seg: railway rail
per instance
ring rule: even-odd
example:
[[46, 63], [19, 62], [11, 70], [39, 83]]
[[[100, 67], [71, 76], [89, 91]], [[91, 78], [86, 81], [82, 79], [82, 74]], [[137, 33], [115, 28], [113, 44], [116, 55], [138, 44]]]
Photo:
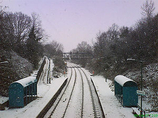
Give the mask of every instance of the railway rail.
[[[88, 79], [87, 75], [86, 74], [83, 69], [78, 66], [73, 66], [69, 68], [71, 70], [71, 74], [66, 85], [65, 86], [61, 91], [56, 99], [52, 104], [52, 106], [49, 105], [49, 108], [48, 108], [41, 113], [42, 114], [44, 114], [44, 116], [39, 116], [37, 117], [51, 118], [58, 117], [62, 118], [69, 117], [88, 118], [88, 117], [90, 118], [94, 117], [95, 118], [103, 118], [105, 117], [103, 112], [101, 104], [94, 85], [92, 82], [92, 80]], [[76, 105], [74, 104], [77, 103]]]
[[53, 107], [50, 107], [48, 111], [44, 111], [46, 112], [43, 114], [45, 114], [44, 118], [51, 118], [55, 111], [56, 111], [57, 107], [59, 107], [59, 103], [61, 102], [64, 95], [69, 86], [70, 82], [71, 82], [73, 73], [72, 68], [71, 70], [71, 74], [69, 79], [65, 87], [64, 89], [63, 87], [63, 90], [60, 95], [59, 94], [57, 99], [52, 106]]
[[101, 103], [98, 95], [96, 89], [92, 80], [93, 79], [89, 80], [85, 72], [82, 68], [80, 68], [83, 73], [84, 74], [88, 84], [91, 95], [92, 102], [93, 106], [94, 117], [97, 118], [105, 118], [105, 117]]

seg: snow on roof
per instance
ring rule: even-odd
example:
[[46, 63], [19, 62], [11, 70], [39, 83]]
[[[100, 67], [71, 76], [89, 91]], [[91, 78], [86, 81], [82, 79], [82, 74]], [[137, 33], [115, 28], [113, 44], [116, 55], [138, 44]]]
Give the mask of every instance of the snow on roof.
[[37, 81], [36, 78], [37, 77], [30, 76], [25, 78], [24, 78], [20, 80], [13, 82], [15, 83], [19, 83], [24, 87], [25, 87]]
[[125, 83], [129, 81], [131, 81], [135, 83], [133, 80], [126, 77], [122, 75], [117, 75], [114, 80], [122, 86], [124, 86]]

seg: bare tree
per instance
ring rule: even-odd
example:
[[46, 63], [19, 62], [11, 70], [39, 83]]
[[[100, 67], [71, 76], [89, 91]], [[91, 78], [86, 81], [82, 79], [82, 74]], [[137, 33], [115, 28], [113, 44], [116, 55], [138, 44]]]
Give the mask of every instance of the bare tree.
[[[4, 6], [4, 7], [0, 5], [0, 14], [1, 16], [4, 12], [5, 14], [5, 9], [9, 8], [7, 7], [9, 6]], [[1, 1], [0, 4], [2, 3]]]
[[119, 26], [114, 23], [113, 25], [112, 23], [112, 25], [107, 32], [108, 39], [111, 40], [115, 40], [119, 38]]
[[38, 41], [42, 40], [43, 36], [44, 36], [43, 32], [45, 31], [42, 29], [41, 22], [39, 19], [39, 15], [35, 13], [32, 13], [32, 25], [34, 28], [34, 32], [36, 35], [36, 40]]
[[14, 28], [14, 33], [13, 31], [16, 41], [16, 43], [19, 44], [23, 41], [25, 41], [28, 36], [29, 31], [31, 27], [30, 28], [31, 24], [31, 18], [28, 16], [20, 12], [15, 12], [17, 13], [9, 13], [9, 20], [11, 21]]
[[56, 56], [62, 56], [63, 49], [63, 45], [55, 41], [50, 42], [52, 43], [47, 44], [44, 46], [45, 50], [45, 53], [48, 54], [46, 55], [51, 57]]
[[91, 53], [92, 49], [91, 47], [87, 42], [83, 41], [81, 43], [77, 45], [77, 51], [83, 53], [83, 52], [87, 53]]
[[51, 44], [54, 48], [56, 51], [60, 51], [58, 50], [63, 51], [63, 45], [55, 41], [52, 41]]
[[12, 39], [14, 38], [13, 31], [14, 33], [14, 28], [11, 22], [10, 21], [8, 13], [4, 12], [0, 14], [0, 40], [1, 38], [0, 42], [1, 48], [6, 49], [12, 48], [11, 47], [12, 43], [13, 45], [13, 40]]
[[142, 10], [142, 15], [148, 18], [149, 19], [153, 17], [153, 11], [155, 10], [154, 3], [152, 0], [146, 0], [146, 1], [141, 8], [143, 11]]
[[111, 40], [108, 40], [107, 32], [102, 32], [104, 33], [100, 33], [98, 34], [96, 40], [97, 38], [97, 40], [93, 47], [94, 47], [94, 55], [97, 57], [102, 57], [106, 56], [109, 52], [108, 46], [109, 48], [109, 41]]
[[74, 52], [75, 53], [77, 53], [75, 55], [77, 56], [78, 60], [73, 61], [76, 63], [77, 63], [81, 64], [84, 68], [87, 64], [88, 63], [90, 62], [88, 58], [92, 56], [93, 55], [93, 51], [92, 48], [87, 42], [83, 41], [77, 45], [77, 48], [72, 50], [72, 55], [70, 54], [72, 57]]
[[28, 33], [30, 29], [31, 18], [28, 16], [20, 12], [16, 13], [7, 12], [3, 12], [1, 15], [1, 19], [0, 24], [1, 25], [0, 29], [1, 43], [2, 43], [4, 48], [7, 48], [8, 47], [16, 50], [16, 46], [17, 47], [23, 43], [26, 39], [28, 37]]

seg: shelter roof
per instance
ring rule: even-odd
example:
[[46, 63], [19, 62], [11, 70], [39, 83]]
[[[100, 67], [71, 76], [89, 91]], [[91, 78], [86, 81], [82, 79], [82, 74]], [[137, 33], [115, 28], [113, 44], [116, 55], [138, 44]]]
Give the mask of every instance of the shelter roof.
[[24, 87], [25, 87], [37, 81], [36, 78], [36, 77], [29, 76], [29, 77], [24, 78], [14, 82], [15, 83], [19, 83]]
[[123, 86], [128, 82], [130, 82], [134, 84], [134, 85], [138, 85], [134, 82], [136, 81], [133, 81], [133, 80], [126, 77], [122, 75], [117, 75], [114, 80], [122, 86]]

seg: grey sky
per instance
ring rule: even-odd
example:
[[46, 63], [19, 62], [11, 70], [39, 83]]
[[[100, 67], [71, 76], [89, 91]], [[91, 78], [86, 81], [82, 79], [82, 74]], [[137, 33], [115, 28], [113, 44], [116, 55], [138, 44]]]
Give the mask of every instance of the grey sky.
[[[47, 35], [49, 35], [49, 39], [47, 39], [48, 42], [52, 40], [56, 40], [58, 42], [63, 44], [64, 48], [65, 51], [69, 51], [75, 48], [76, 48], [77, 44], [81, 42], [82, 41], [86, 41], [91, 44], [93, 39], [93, 41], [95, 41], [96, 35], [99, 31], [107, 31], [110, 26], [114, 23], [115, 23], [121, 27], [122, 26], [126, 26], [130, 27], [132, 26], [142, 17], [141, 12], [142, 12], [141, 7], [145, 1], [146, 0], [0, 0], [1, 1], [0, 5], [9, 7], [6, 11], [18, 12], [20, 11], [29, 15], [34, 12], [38, 14], [39, 14], [40, 18], [42, 22], [42, 26], [44, 29]], [[155, 3], [155, 14], [157, 14], [158, 12], [158, 0], [153, 0]]]

